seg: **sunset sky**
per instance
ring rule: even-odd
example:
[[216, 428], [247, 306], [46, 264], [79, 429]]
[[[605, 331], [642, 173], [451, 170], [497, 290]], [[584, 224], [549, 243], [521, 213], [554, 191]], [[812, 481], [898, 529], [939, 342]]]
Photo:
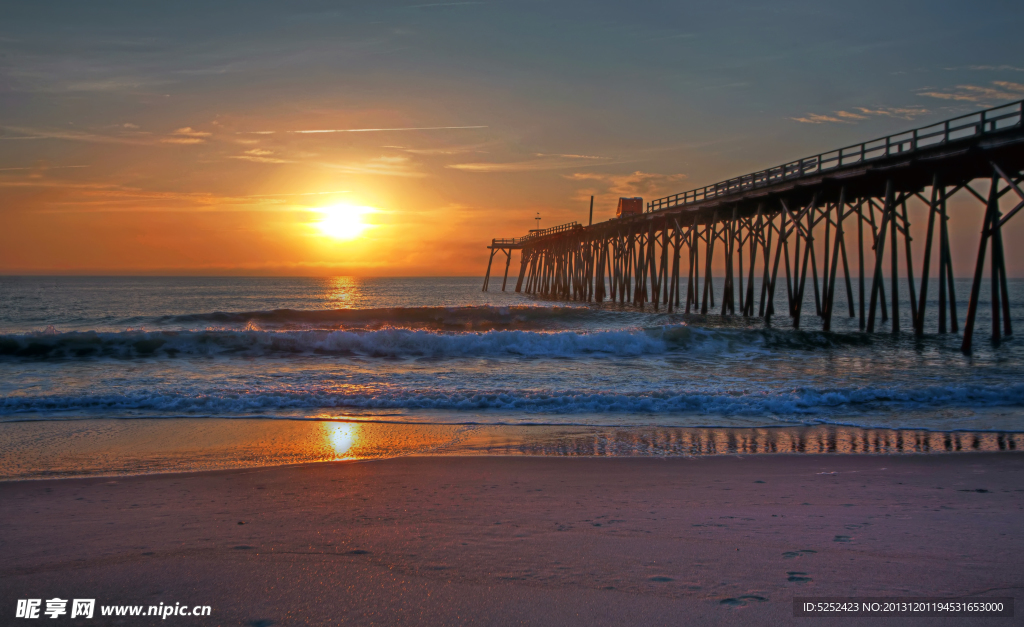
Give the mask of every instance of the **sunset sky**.
[[470, 275], [483, 273], [490, 238], [522, 235], [540, 212], [543, 227], [587, 218], [589, 196], [595, 194], [595, 221], [611, 217], [617, 196], [659, 197], [825, 150], [1024, 97], [1024, 10], [1018, 2], [528, 2], [407, 2], [393, 2], [5, 2], [0, 36], [0, 273], [356, 275]]

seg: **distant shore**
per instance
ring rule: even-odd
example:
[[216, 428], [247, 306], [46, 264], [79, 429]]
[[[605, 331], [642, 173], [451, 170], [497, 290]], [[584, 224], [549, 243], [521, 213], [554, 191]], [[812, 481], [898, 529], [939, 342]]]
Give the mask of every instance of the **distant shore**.
[[[0, 570], [0, 596], [10, 617], [17, 598], [96, 598], [98, 604], [210, 604], [211, 619], [173, 618], [176, 625], [453, 624], [791, 624], [793, 596], [1016, 596], [1024, 585], [1019, 525], [1024, 503], [1024, 456], [1012, 453], [968, 453], [956, 455], [767, 455], [648, 459], [501, 457], [423, 457], [137, 477], [0, 482], [0, 547], [6, 556]], [[962, 619], [929, 619], [929, 624], [970, 624]], [[875, 619], [870, 625], [900, 624], [900, 619]], [[1008, 624], [1014, 620], [986, 618], [983, 625]], [[816, 618], [815, 624], [850, 623]]]

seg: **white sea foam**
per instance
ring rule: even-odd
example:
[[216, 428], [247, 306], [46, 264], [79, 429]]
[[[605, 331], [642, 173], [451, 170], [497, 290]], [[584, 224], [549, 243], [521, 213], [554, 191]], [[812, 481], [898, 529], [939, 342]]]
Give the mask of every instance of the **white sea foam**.
[[70, 358], [171, 356], [182, 355], [234, 355], [249, 356], [280, 353], [352, 354], [376, 357], [432, 357], [493, 356], [568, 357], [581, 355], [632, 356], [660, 354], [670, 350], [706, 353], [762, 353], [767, 350], [814, 350], [871, 341], [859, 336], [846, 336], [810, 331], [781, 331], [769, 329], [698, 328], [680, 324], [666, 324], [647, 328], [636, 327], [611, 330], [499, 330], [459, 332], [388, 327], [375, 330], [299, 330], [277, 331], [257, 330], [250, 325], [248, 330], [159, 331], [129, 330], [121, 332], [58, 332], [49, 328], [46, 332], [0, 336], [0, 358]]
[[81, 332], [8, 336], [0, 337], [0, 354], [12, 357], [30, 358], [175, 355], [209, 355], [287, 353], [350, 354], [381, 357], [428, 356], [437, 357], [522, 355], [541, 356], [606, 355], [623, 356], [662, 353], [668, 348], [660, 333], [637, 331], [599, 331], [587, 333], [572, 332], [498, 331], [455, 333], [390, 328], [373, 331], [247, 331], [151, 332], [129, 331], [118, 333]]
[[0, 414], [9, 417], [28, 412], [50, 412], [96, 410], [142, 410], [178, 414], [231, 415], [293, 409], [374, 409], [493, 410], [561, 414], [645, 413], [654, 414], [699, 414], [792, 417], [802, 420], [842, 413], [882, 410], [895, 411], [957, 406], [974, 407], [1024, 406], [1024, 384], [1009, 386], [931, 386], [915, 388], [885, 387], [866, 387], [832, 390], [810, 389], [734, 392], [695, 391], [630, 393], [553, 391], [531, 392], [512, 390], [478, 391], [425, 390], [394, 388], [370, 392], [322, 389], [265, 391], [238, 390], [145, 392], [138, 390], [125, 394], [10, 396], [0, 400]]

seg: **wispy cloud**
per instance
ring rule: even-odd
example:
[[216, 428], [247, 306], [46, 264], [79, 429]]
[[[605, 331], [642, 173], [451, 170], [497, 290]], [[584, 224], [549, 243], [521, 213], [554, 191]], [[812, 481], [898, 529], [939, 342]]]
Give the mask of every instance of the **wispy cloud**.
[[1024, 72], [1024, 67], [1020, 67], [1011, 65], [970, 65], [972, 66], [958, 67], [948, 67], [943, 69], [950, 71], [964, 70], [981, 71], [1005, 71]]
[[46, 202], [42, 213], [79, 213], [164, 212], [194, 212], [203, 213], [216, 212], [305, 210], [304, 207], [292, 206], [283, 199], [276, 199], [270, 196], [234, 196], [200, 192], [178, 192], [142, 189], [113, 183], [101, 183], [97, 182], [77, 183], [51, 179], [0, 179], [0, 188], [49, 188], [60, 195]]
[[802, 117], [797, 117], [789, 118], [798, 122], [810, 124], [835, 123], [849, 123], [849, 121], [835, 116], [820, 114], [808, 114]]
[[873, 108], [863, 107], [857, 107], [852, 111], [841, 110], [825, 114], [818, 114], [810, 113], [804, 116], [789, 118], [795, 121], [808, 124], [838, 123], [845, 124], [852, 124], [875, 117], [889, 117], [910, 120], [916, 117], [929, 113], [927, 109], [920, 107], [877, 107]]
[[595, 173], [573, 173], [564, 177], [576, 181], [591, 181], [602, 186], [609, 192], [624, 196], [649, 195], [653, 193], [659, 193], [667, 189], [668, 184], [679, 182], [686, 179], [688, 175], [682, 174], [669, 175], [636, 171], [629, 174], [622, 175]]
[[[364, 128], [342, 129], [322, 129], [289, 131], [298, 134], [314, 134], [337, 133], [364, 132], [384, 132], [407, 131], [444, 130], [477, 129], [489, 128], [488, 126], [476, 125], [470, 126], [447, 126], [425, 127], [406, 127], [384, 128]], [[255, 132], [258, 133], [268, 133], [266, 132]]]
[[1014, 100], [1024, 97], [1024, 84], [1006, 81], [992, 81], [991, 86], [961, 85], [941, 91], [928, 91], [920, 92], [919, 95], [945, 100], [981, 103], [999, 100]]
[[[107, 143], [137, 145], [147, 145], [152, 143], [151, 141], [131, 136], [103, 135], [94, 133], [71, 130], [57, 129], [39, 129], [24, 127], [5, 126], [0, 128], [3, 132], [0, 136], [0, 140], [38, 140], [53, 139], [94, 143]], [[6, 133], [16, 133], [12, 135]]]
[[50, 178], [50, 179], [33, 176], [26, 178], [0, 178], [0, 188], [56, 188], [72, 190], [94, 190], [105, 191], [119, 188], [116, 184], [71, 182]]
[[131, 68], [92, 64], [80, 58], [62, 57], [59, 62], [54, 58], [41, 57], [29, 53], [19, 55], [19, 64], [11, 66], [5, 73], [7, 78], [12, 79], [10, 86], [14, 91], [50, 94], [72, 94], [83, 96], [93, 94], [136, 93], [152, 92], [157, 88], [165, 86], [173, 81], [137, 73]]
[[189, 127], [184, 127], [176, 130], [168, 137], [160, 138], [161, 143], [180, 144], [195, 144], [204, 143], [207, 138], [211, 136], [210, 132], [197, 131]]
[[72, 169], [87, 168], [91, 166], [87, 165], [75, 165], [55, 166], [51, 166], [47, 164], [43, 164], [35, 166], [12, 167], [4, 168], [0, 168], [0, 172], [7, 171], [32, 171], [39, 172], [47, 170], [62, 169]]
[[319, 164], [325, 167], [348, 174], [362, 174], [407, 177], [422, 177], [424, 174], [412, 168], [409, 158], [402, 156], [381, 156], [364, 161], [335, 163], [330, 162]]
[[880, 107], [873, 109], [858, 107], [857, 110], [869, 116], [883, 116], [909, 120], [929, 113], [929, 110], [922, 107]]
[[292, 163], [294, 161], [279, 158], [274, 156], [274, 151], [257, 148], [245, 151], [242, 155], [229, 156], [229, 158], [240, 160], [244, 160], [259, 163], [275, 164]]
[[454, 155], [470, 153], [486, 153], [487, 151], [480, 149], [488, 144], [473, 144], [475, 145], [452, 146], [448, 146], [433, 148], [415, 148], [397, 145], [390, 145], [380, 146], [383, 148], [397, 150], [410, 154], [428, 156], [435, 156]]
[[594, 160], [607, 159], [607, 157], [596, 156], [575, 154], [560, 154], [556, 153], [552, 154], [544, 153], [534, 153], [534, 156], [539, 157], [553, 157], [571, 159], [583, 159]]
[[348, 190], [333, 190], [331, 191], [297, 193], [286, 193], [264, 194], [249, 195], [248, 198], [263, 198], [286, 197], [292, 197], [313, 196], [339, 194], [343, 194], [352, 193]]
[[438, 7], [455, 6], [478, 5], [486, 4], [483, 2], [465, 1], [467, 2], [431, 3], [427, 4], [409, 5], [405, 7], [410, 9], [415, 8], [427, 8]]
[[169, 81], [136, 78], [132, 77], [126, 78], [113, 77], [104, 79], [87, 81], [73, 81], [62, 86], [65, 91], [90, 92], [126, 92], [135, 91], [146, 88], [166, 85]]
[[608, 165], [614, 163], [607, 157], [591, 156], [587, 155], [535, 153], [536, 159], [504, 163], [485, 162], [452, 164], [444, 167], [469, 172], [489, 173], [500, 172], [527, 172], [576, 168], [581, 167], [581, 160], [594, 162], [587, 165]]
[[[69, 193], [66, 198], [56, 198], [46, 203], [50, 208], [43, 211], [51, 213], [114, 213], [139, 210], [150, 212], [175, 212], [302, 211], [308, 210], [308, 205], [289, 202], [286, 198], [296, 198], [348, 194], [350, 190], [336, 190], [309, 192], [254, 194], [242, 196], [225, 195], [202, 192], [181, 192], [144, 189], [115, 183], [99, 182], [77, 182], [42, 176], [39, 167], [0, 168], [0, 172], [12, 171], [12, 175], [0, 175], [0, 188], [42, 188]], [[48, 170], [90, 167], [86, 165], [44, 167]], [[34, 170], [31, 174], [14, 174], [13, 171]]]
[[238, 62], [227, 63], [216, 66], [191, 69], [186, 69], [174, 70], [173, 73], [176, 74], [191, 76], [204, 76], [219, 75], [234, 71], [238, 71], [243, 68], [243, 64]]

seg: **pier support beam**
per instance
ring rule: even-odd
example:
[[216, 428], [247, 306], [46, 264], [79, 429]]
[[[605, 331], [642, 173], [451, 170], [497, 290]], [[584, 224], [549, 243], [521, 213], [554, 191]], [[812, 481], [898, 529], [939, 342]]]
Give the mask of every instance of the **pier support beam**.
[[490, 254], [486, 273], [482, 289], [482, 291], [488, 291], [490, 273], [493, 259], [497, 251], [492, 245]]
[[[522, 251], [514, 291], [546, 299], [617, 304], [675, 312], [763, 317], [769, 323], [776, 313], [775, 302], [779, 276], [784, 271], [788, 313], [795, 329], [809, 322], [801, 317], [810, 277], [815, 309], [825, 331], [846, 327], [835, 316], [841, 262], [848, 314], [862, 331], [875, 332], [880, 322], [895, 334], [901, 332], [900, 308], [909, 309], [910, 326], [917, 337], [927, 333], [929, 298], [938, 298], [937, 332], [958, 332], [957, 307], [947, 205], [958, 192], [977, 198], [985, 209], [961, 348], [968, 353], [972, 349], [987, 255], [991, 271], [988, 284], [994, 344], [1012, 334], [1006, 255], [1015, 251], [1014, 242], [1004, 242], [1003, 225], [1024, 208], [1024, 156], [1024, 130], [1012, 150], [1003, 144], [981, 145], [962, 172], [938, 162], [963, 153], [949, 150], [909, 168], [905, 160], [883, 168], [854, 160], [857, 169], [844, 171], [847, 155], [840, 153], [837, 166], [823, 167], [819, 160], [806, 160], [764, 173], [764, 178], [735, 179], [712, 191], [668, 197], [674, 204], [588, 226], [570, 223], [514, 239], [492, 240], [482, 290], [488, 291], [494, 256], [500, 251], [506, 255], [501, 291], [507, 290], [513, 249]], [[922, 205], [926, 218], [922, 256], [914, 261], [910, 218]], [[853, 233], [849, 218], [856, 220], [856, 260], [849, 259], [847, 240]], [[723, 274], [720, 304], [716, 302], [715, 271]], [[1002, 196], [1017, 197], [1009, 212], [999, 208]], [[989, 182], [987, 197], [975, 189], [982, 177]], [[824, 226], [823, 246], [816, 246], [816, 230]], [[887, 149], [902, 153], [907, 149], [900, 140]], [[937, 278], [931, 264], [937, 248]], [[920, 283], [915, 276], [916, 264], [921, 263]], [[901, 285], [900, 260], [907, 271]], [[869, 263], [866, 242], [875, 258]], [[937, 279], [937, 296], [929, 283]], [[856, 289], [851, 271], [858, 271]]]

